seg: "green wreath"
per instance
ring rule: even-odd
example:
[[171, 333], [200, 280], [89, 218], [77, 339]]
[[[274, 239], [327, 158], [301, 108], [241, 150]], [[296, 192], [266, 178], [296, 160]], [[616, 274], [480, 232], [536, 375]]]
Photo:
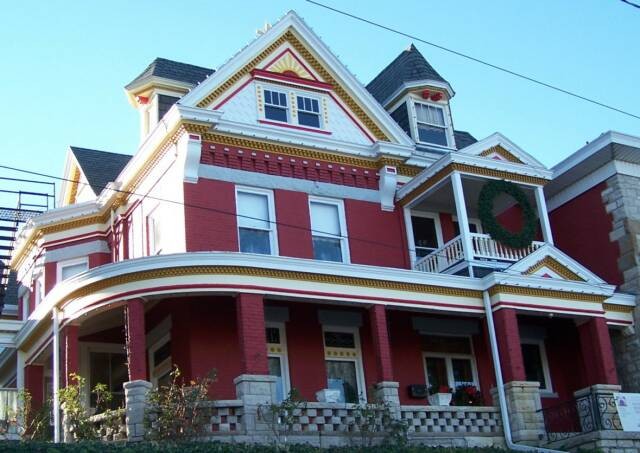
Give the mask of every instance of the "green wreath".
[[[491, 238], [506, 246], [513, 248], [524, 248], [529, 246], [534, 239], [537, 227], [537, 218], [535, 213], [524, 192], [516, 184], [503, 180], [494, 180], [485, 184], [480, 191], [478, 205], [479, 215], [484, 231], [489, 234]], [[495, 199], [500, 193], [504, 193], [513, 197], [520, 206], [522, 210], [523, 220], [523, 226], [521, 230], [515, 233], [508, 230], [499, 223], [496, 217], [493, 213], [493, 207]]]

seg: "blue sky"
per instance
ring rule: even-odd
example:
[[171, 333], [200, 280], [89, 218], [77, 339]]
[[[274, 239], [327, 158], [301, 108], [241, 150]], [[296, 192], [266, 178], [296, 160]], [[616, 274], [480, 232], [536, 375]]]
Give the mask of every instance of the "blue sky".
[[[410, 40], [337, 15], [300, 0], [218, 2], [199, 0], [184, 2], [155, 0], [89, 2], [53, 0], [48, 2], [24, 0], [4, 3], [0, 20], [0, 132], [0, 163], [61, 175], [67, 146], [74, 145], [132, 154], [138, 145], [138, 116], [125, 97], [123, 87], [158, 56], [214, 68], [223, 63], [255, 36], [255, 31], [267, 21], [274, 22], [290, 9], [296, 10], [365, 85], [401, 51], [410, 44]], [[640, 115], [640, 11], [617, 0], [461, 1], [410, 0], [380, 1], [347, 1], [325, 0], [327, 3], [421, 37], [594, 98]], [[640, 121], [606, 110], [455, 57], [418, 42], [417, 47], [457, 92], [451, 104], [455, 127], [482, 138], [498, 130], [548, 165], [552, 165], [608, 129], [640, 135]], [[0, 169], [0, 177], [9, 175]]]

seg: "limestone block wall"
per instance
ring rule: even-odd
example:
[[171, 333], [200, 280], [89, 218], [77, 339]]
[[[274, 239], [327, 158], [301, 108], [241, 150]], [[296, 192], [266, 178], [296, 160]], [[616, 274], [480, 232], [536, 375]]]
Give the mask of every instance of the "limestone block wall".
[[[640, 177], [617, 174], [606, 181], [607, 187], [602, 193], [602, 199], [608, 212], [612, 217], [612, 227], [609, 238], [612, 242], [617, 242], [620, 249], [620, 256], [618, 260], [618, 267], [624, 279], [624, 283], [620, 286], [620, 291], [636, 294], [640, 294]], [[640, 330], [637, 326], [640, 321], [640, 310], [637, 306], [634, 313], [636, 328], [615, 333], [612, 339], [616, 359], [618, 375], [624, 391], [633, 392], [640, 392]]]

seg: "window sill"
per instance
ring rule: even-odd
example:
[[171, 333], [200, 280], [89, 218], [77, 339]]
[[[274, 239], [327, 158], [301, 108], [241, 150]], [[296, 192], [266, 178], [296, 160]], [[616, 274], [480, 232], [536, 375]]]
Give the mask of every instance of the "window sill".
[[327, 135], [333, 134], [329, 131], [314, 128], [295, 125], [287, 123], [269, 120], [260, 119], [258, 123], [264, 124], [282, 127], [311, 132]]
[[456, 148], [453, 147], [448, 145], [446, 146], [433, 143], [425, 142], [418, 140], [416, 140], [416, 144], [429, 147], [433, 147], [437, 149], [445, 150], [450, 151], [456, 151]]
[[553, 392], [549, 392], [541, 391], [540, 393], [540, 397], [543, 398], [559, 398], [559, 397], [558, 393]]

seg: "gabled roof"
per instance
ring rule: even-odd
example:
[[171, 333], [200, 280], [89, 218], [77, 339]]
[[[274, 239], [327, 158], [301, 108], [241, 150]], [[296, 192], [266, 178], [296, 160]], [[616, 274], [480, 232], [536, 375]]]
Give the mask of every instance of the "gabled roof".
[[369, 92], [381, 103], [385, 102], [393, 93], [405, 83], [419, 81], [431, 81], [440, 82], [448, 85], [448, 83], [427, 61], [415, 46], [412, 43], [409, 48], [405, 50], [399, 55], [370, 82], [366, 87]]
[[114, 181], [132, 157], [133, 156], [77, 147], [71, 146], [70, 149], [74, 156], [81, 170], [88, 182], [95, 195], [99, 195], [107, 184]]
[[124, 87], [128, 89], [143, 83], [154, 77], [156, 77], [173, 80], [189, 84], [196, 85], [202, 81], [208, 76], [214, 72], [214, 69], [207, 68], [175, 61], [163, 58], [156, 58], [144, 71], [128, 84]]
[[511, 266], [504, 271], [507, 273], [511, 273], [527, 275], [535, 275], [564, 280], [569, 280], [585, 282], [595, 285], [610, 286], [606, 282], [588, 269], [566, 254], [550, 244], [546, 244], [534, 252]]
[[332, 85], [333, 92], [342, 104], [350, 109], [357, 120], [371, 132], [377, 142], [386, 142], [404, 147], [403, 152], [414, 146], [413, 142], [384, 109], [308, 25], [293, 11], [289, 11], [286, 15], [221, 66], [217, 68], [215, 73], [184, 95], [179, 104], [188, 107], [206, 108], [210, 106], [214, 99], [218, 99], [245, 78], [251, 76], [251, 72], [259, 67], [281, 45], [290, 46], [299, 54], [306, 54], [303, 58], [313, 71], [320, 76], [322, 82]]
[[469, 133], [470, 132], [454, 130], [454, 136], [457, 150], [460, 150], [477, 142], [478, 140]]
[[500, 133], [496, 132], [485, 138], [472, 144], [467, 145], [464, 149], [458, 146], [461, 153], [474, 156], [487, 157], [527, 165], [535, 168], [546, 169], [544, 165], [509, 139]]

